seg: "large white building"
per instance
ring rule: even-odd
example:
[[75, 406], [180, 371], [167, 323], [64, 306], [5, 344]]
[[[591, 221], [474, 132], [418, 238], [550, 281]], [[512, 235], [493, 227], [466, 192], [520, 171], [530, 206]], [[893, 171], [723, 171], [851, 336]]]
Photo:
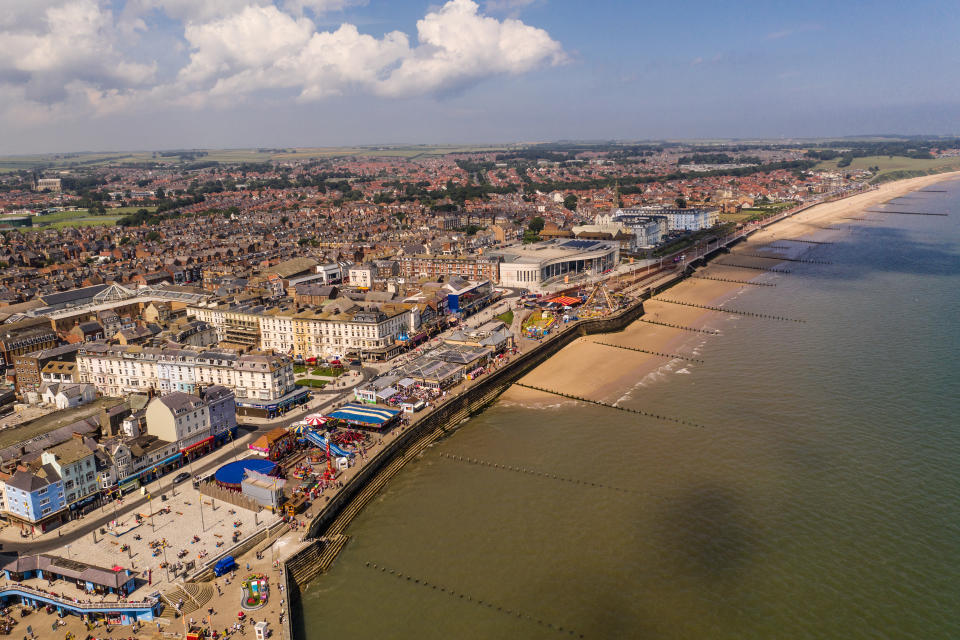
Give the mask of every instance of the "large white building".
[[507, 287], [517, 287], [536, 291], [553, 282], [562, 282], [580, 275], [597, 275], [615, 267], [619, 261], [619, 243], [593, 240], [570, 240], [566, 239], [543, 242], [526, 245], [513, 245], [490, 253], [501, 258], [500, 269], [500, 285]]
[[612, 213], [612, 220], [615, 221], [632, 216], [648, 217], [655, 216], [662, 216], [666, 218], [669, 231], [698, 231], [712, 227], [719, 222], [719, 209], [670, 208], [654, 206], [648, 207], [622, 208], [615, 209]]
[[[210, 323], [227, 339], [236, 342], [241, 340], [240, 331], [247, 331], [248, 343], [263, 349], [304, 358], [367, 354], [370, 358], [379, 358], [397, 344], [398, 337], [403, 333], [412, 333], [421, 325], [417, 305], [386, 304], [366, 309], [346, 297], [330, 302], [322, 307], [299, 310], [295, 308], [259, 307], [242, 309], [199, 306], [189, 306], [187, 314]], [[244, 329], [236, 328], [241, 321]]]
[[221, 385], [233, 391], [239, 401], [245, 400], [270, 402], [280, 400], [295, 390], [292, 362], [287, 357], [265, 354], [237, 354], [225, 351], [110, 345], [103, 343], [87, 343], [77, 354], [77, 375], [81, 382], [93, 383], [102, 395], [121, 396], [134, 392], [145, 392], [152, 389], [161, 394], [174, 392], [195, 393], [199, 386]]

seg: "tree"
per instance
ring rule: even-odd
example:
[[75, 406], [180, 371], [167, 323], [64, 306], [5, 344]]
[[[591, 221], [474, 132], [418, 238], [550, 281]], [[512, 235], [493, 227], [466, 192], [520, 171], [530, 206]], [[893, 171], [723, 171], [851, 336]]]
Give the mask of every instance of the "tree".
[[529, 222], [528, 229], [536, 234], [543, 230], [545, 222], [544, 218], [540, 216], [536, 216]]
[[159, 232], [152, 230], [146, 234], [145, 239], [148, 241], [152, 242], [160, 240], [162, 236]]
[[686, 199], [682, 197], [679, 197], [675, 199], [675, 201], [676, 207], [680, 209], [684, 209], [687, 207], [687, 203]]
[[575, 211], [577, 203], [577, 195], [569, 194], [564, 198], [563, 202], [563, 206], [567, 209], [571, 211]]
[[280, 221], [280, 225], [282, 226], [286, 226], [290, 219], [286, 216], [281, 216]]

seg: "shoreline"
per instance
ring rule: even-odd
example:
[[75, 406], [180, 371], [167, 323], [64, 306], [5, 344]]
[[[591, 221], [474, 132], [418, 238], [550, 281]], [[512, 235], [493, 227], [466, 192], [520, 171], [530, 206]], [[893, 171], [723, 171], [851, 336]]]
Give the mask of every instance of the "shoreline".
[[[455, 431], [460, 423], [497, 400], [535, 407], [552, 406], [574, 401], [515, 385], [513, 382], [577, 394], [611, 404], [634, 394], [648, 376], [677, 361], [609, 345], [616, 345], [695, 357], [697, 346], [713, 336], [685, 331], [638, 320], [643, 316], [662, 322], [698, 329], [710, 329], [717, 312], [660, 301], [655, 297], [635, 303], [641, 312], [619, 329], [592, 332], [584, 327], [592, 321], [583, 321], [522, 354], [544, 357], [532, 366], [521, 365], [520, 356], [501, 371], [515, 366], [524, 369], [501, 392], [491, 391], [491, 397], [473, 406], [469, 397], [474, 389], [494, 380], [494, 375], [452, 397], [441, 407], [422, 417], [425, 422], [446, 422], [422, 434], [420, 439], [399, 437], [378, 453], [385, 463], [353, 478], [356, 485], [345, 500], [330, 500], [311, 522], [311, 535], [327, 532], [337, 519], [337, 544], [333, 555], [322, 553], [330, 545], [326, 540], [314, 538], [284, 562], [286, 579], [291, 599], [320, 572], [314, 570], [306, 580], [297, 579], [299, 564], [319, 561], [324, 554], [327, 567], [347, 538], [341, 533], [366, 502], [356, 505], [353, 500], [371, 491], [374, 495], [410, 459], [415, 457], [424, 438], [428, 439], [424, 446]], [[734, 246], [734, 253], [714, 255], [696, 271], [749, 281], [767, 281], [765, 270], [750, 274], [714, 261], [715, 257], [762, 251], [771, 253], [770, 257], [794, 257], [804, 253], [814, 245], [776, 249], [766, 246], [773, 242], [837, 232], [816, 226], [835, 222], [924, 187], [960, 177], [959, 171], [886, 183], [877, 188], [839, 200], [816, 204], [754, 231]], [[751, 285], [692, 278], [686, 272], [665, 278], [660, 287], [671, 292], [667, 298], [704, 306], [723, 306]], [[303, 616], [291, 611], [289, 632], [291, 638], [299, 637], [292, 627], [295, 621], [302, 628]], [[739, 264], [772, 262], [763, 258], [737, 257]], [[332, 508], [348, 518], [329, 517]], [[316, 548], [312, 559], [304, 557], [304, 552]], [[589, 382], [583, 381], [583, 371], [591, 371]], [[404, 435], [414, 435], [416, 423]], [[592, 333], [604, 333], [599, 339]]]

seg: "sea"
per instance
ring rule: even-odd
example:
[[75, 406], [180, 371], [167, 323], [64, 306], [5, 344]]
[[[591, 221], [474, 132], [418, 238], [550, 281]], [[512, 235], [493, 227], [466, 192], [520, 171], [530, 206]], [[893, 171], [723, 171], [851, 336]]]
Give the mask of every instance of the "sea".
[[330, 570], [305, 589], [297, 625], [300, 638], [538, 638], [739, 639], [747, 638], [960, 639], [960, 180], [897, 201], [896, 210], [950, 213], [947, 217], [866, 213], [810, 236], [833, 244], [810, 245], [804, 257], [831, 264], [789, 263], [790, 273], [759, 276], [776, 287], [746, 287], [724, 306], [805, 321], [778, 321], [718, 312], [710, 320], [718, 335], [692, 334], [682, 350], [703, 362], [673, 361], [624, 390], [619, 404], [701, 425], [680, 425], [605, 408], [563, 401], [540, 409], [502, 399], [403, 469], [347, 529], [350, 540]]

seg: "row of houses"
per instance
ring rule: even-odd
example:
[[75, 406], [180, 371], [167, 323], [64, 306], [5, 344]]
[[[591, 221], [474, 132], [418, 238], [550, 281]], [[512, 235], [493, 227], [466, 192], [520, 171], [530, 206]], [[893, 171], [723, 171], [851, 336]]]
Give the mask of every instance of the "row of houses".
[[203, 350], [176, 346], [150, 347], [115, 345], [99, 342], [84, 344], [77, 354], [76, 365], [78, 382], [94, 384], [102, 395], [119, 396], [137, 392], [172, 393], [195, 393], [204, 388], [216, 385], [230, 389], [242, 414], [271, 417], [293, 406], [305, 403], [309, 396], [308, 390], [296, 388], [291, 360], [288, 356], [265, 353], [239, 354], [233, 351], [213, 349]]
[[0, 453], [0, 515], [13, 523], [37, 528], [45, 531], [98, 506], [107, 495], [126, 493], [140, 486], [142, 482], [182, 466], [184, 462], [204, 454], [235, 436], [237, 427], [234, 396], [230, 390], [220, 386], [210, 386], [196, 395], [178, 392], [150, 399], [144, 408], [132, 412], [128, 407], [116, 414], [123, 421], [106, 421], [106, 428], [79, 429], [70, 433], [48, 434], [52, 441], [41, 449], [28, 451], [25, 447], [8, 449]]

